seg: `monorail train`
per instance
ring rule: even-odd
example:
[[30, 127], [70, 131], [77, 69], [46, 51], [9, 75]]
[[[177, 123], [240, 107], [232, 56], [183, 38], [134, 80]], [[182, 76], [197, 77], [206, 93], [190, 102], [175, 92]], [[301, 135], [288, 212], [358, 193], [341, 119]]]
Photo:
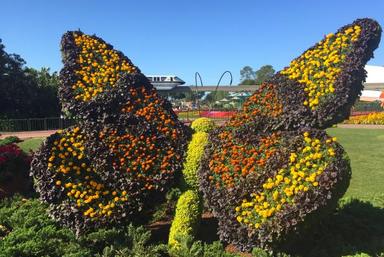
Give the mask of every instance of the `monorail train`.
[[149, 80], [153, 86], [155, 86], [157, 90], [169, 90], [179, 85], [181, 85], [185, 84], [185, 82], [176, 76], [172, 75], [146, 75], [146, 76]]

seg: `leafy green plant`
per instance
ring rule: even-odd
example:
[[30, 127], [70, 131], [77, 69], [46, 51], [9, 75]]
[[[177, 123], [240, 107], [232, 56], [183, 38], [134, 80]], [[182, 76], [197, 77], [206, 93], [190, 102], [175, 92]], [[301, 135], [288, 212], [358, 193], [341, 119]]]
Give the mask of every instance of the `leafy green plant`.
[[152, 223], [160, 221], [170, 220], [174, 217], [175, 213], [176, 205], [179, 198], [182, 193], [180, 189], [177, 187], [175, 187], [170, 189], [167, 193], [165, 197], [167, 199], [163, 203], [156, 207], [152, 215], [150, 222]]
[[357, 253], [359, 254], [350, 255], [342, 256], [345, 257], [371, 257], [371, 256], [365, 253]]
[[3, 138], [5, 139], [0, 139], [0, 146], [1, 146], [13, 143], [17, 143], [21, 142], [21, 139], [15, 136], [9, 136], [7, 137]]
[[[117, 244], [113, 244], [109, 246], [104, 247], [102, 253], [95, 255], [98, 257], [152, 257], [162, 256], [167, 250], [166, 245], [158, 244], [160, 245], [148, 245], [151, 233], [142, 227], [134, 227], [133, 225], [129, 225], [124, 232], [122, 238], [126, 239], [126, 240]], [[87, 238], [90, 239], [89, 235]], [[107, 238], [103, 236], [102, 238]]]
[[166, 245], [153, 245], [149, 244], [151, 232], [141, 227], [136, 227], [131, 225], [117, 229], [102, 229], [77, 237], [70, 229], [61, 227], [53, 220], [48, 216], [46, 211], [48, 206], [35, 199], [24, 199], [19, 196], [12, 198], [7, 198], [0, 202], [0, 256], [9, 257], [36, 257], [40, 256], [59, 257], [64, 256], [68, 257], [109, 256], [136, 256], [159, 256], [168, 250]]
[[194, 241], [193, 237], [189, 235], [176, 235], [176, 239], [179, 243], [179, 247], [170, 248], [168, 253], [172, 256], [179, 257], [240, 257], [240, 255], [226, 252], [221, 242], [216, 241], [211, 244], [207, 244], [200, 241]]
[[90, 251], [84, 248], [78, 243], [74, 234], [68, 228], [59, 228], [52, 219], [50, 219], [46, 213], [47, 206], [41, 203], [37, 200], [27, 200], [19, 197], [3, 200], [0, 205], [0, 224], [8, 229], [8, 233], [0, 241], [0, 256], [9, 257], [19, 257], [62, 256], [91, 256]]

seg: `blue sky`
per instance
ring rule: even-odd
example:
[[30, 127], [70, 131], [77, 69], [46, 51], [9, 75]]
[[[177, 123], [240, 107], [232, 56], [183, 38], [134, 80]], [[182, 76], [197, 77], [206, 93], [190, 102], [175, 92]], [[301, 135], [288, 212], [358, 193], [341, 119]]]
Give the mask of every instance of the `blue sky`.
[[[211, 0], [177, 1], [171, 0], [165, 1], [71, 0], [44, 1], [40, 0], [1, 0], [0, 35], [7, 52], [20, 54], [27, 62], [28, 66], [36, 68], [49, 67], [53, 70], [58, 70], [62, 67], [59, 46], [61, 36], [65, 31], [81, 29], [85, 33], [96, 34], [122, 51], [146, 74], [175, 74], [190, 84], [194, 84], [194, 74], [197, 70], [202, 76], [204, 84], [211, 85], [216, 84], [222, 72], [229, 69], [234, 76], [234, 83], [238, 83], [240, 78], [239, 71], [243, 66], [248, 65], [256, 69], [265, 64], [271, 64], [278, 70], [289, 64], [290, 61], [319, 40], [326, 34], [334, 31], [358, 18], [369, 17], [375, 19], [384, 27], [384, 0], [339, 0], [307, 1], [303, 0], [291, 1], [257, 1], [253, 0], [221, 1]], [[373, 65], [384, 65], [384, 44], [383, 41], [375, 53], [375, 58], [369, 62]], [[222, 84], [227, 84], [229, 79], [224, 79]]]

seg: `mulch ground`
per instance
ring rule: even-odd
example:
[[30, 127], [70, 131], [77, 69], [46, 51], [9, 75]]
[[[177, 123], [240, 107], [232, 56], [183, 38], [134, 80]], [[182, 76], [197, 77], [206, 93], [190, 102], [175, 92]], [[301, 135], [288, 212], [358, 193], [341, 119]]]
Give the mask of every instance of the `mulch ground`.
[[[200, 225], [196, 239], [206, 243], [211, 243], [219, 240], [217, 233], [218, 225], [217, 221], [211, 213], [207, 212], [202, 214], [202, 218], [200, 224]], [[168, 238], [169, 232], [171, 225], [171, 220], [167, 221], [161, 221], [154, 223], [150, 224], [146, 226], [151, 232], [151, 243], [168, 243]], [[251, 257], [252, 255], [248, 253], [243, 253], [238, 250], [234, 245], [230, 244], [225, 246], [226, 252], [236, 253], [242, 256], [247, 257]]]

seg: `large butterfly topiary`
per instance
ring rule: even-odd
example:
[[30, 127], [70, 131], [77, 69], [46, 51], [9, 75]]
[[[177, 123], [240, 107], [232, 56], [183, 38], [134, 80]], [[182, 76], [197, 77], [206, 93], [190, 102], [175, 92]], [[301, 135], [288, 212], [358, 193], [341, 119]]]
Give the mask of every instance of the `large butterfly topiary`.
[[[379, 43], [381, 32], [380, 24], [370, 19], [360, 19], [327, 36], [317, 44], [306, 51], [261, 86], [245, 103], [243, 109], [222, 126], [210, 132], [204, 155], [201, 160], [197, 179], [206, 202], [219, 222], [220, 240], [234, 244], [243, 251], [256, 246], [272, 249], [284, 244], [297, 233], [308, 227], [334, 209], [338, 199], [343, 195], [348, 186], [351, 173], [348, 159], [342, 147], [323, 130], [347, 118], [351, 108], [361, 92], [365, 75], [364, 66], [372, 56]], [[159, 95], [142, 73], [120, 52], [115, 50], [101, 39], [77, 31], [65, 33], [61, 42], [64, 65], [61, 75], [60, 99], [64, 110], [78, 120], [77, 125], [50, 136], [35, 156], [31, 165], [36, 187], [42, 200], [49, 203], [51, 216], [80, 232], [90, 229], [128, 222], [138, 219], [147, 210], [153, 207], [167, 190], [181, 171], [191, 130], [178, 120], [169, 103]]]

